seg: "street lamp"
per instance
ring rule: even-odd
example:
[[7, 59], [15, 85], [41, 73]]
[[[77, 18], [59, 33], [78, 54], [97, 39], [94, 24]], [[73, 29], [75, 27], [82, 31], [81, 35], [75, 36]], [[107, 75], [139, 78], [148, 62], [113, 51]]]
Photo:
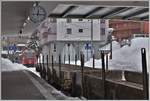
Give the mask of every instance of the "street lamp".
[[112, 32], [115, 30], [112, 28], [108, 28], [108, 35], [110, 39], [109, 38], [110, 44], [110, 59], [112, 59]]

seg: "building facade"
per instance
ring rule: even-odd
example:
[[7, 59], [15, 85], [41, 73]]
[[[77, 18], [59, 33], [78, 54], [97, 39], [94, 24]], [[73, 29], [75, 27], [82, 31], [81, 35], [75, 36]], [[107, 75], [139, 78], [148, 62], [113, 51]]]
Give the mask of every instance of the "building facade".
[[56, 19], [50, 18], [48, 18], [44, 21], [43, 21], [37, 29], [37, 35], [39, 38], [40, 45], [42, 48], [42, 53], [49, 56], [54, 55], [54, 61], [58, 62], [58, 55], [61, 55], [62, 59], [63, 62], [64, 60], [64, 58], [62, 57], [66, 56], [66, 60], [65, 58], [66, 62], [69, 58], [68, 56], [70, 56], [70, 60], [72, 61], [75, 59], [75, 55], [77, 55], [78, 59], [80, 59], [80, 55], [82, 52], [85, 56], [86, 60], [87, 60], [92, 57], [93, 54], [95, 54], [97, 58], [100, 58], [99, 48], [107, 42], [108, 33], [107, 30], [109, 26], [108, 21], [109, 20], [93, 19], [95, 20], [87, 19], [68, 19], [60, 18]]
[[133, 21], [127, 20], [129, 21], [121, 20], [109, 20], [109, 27], [114, 28], [114, 30], [112, 34], [113, 36], [117, 38], [117, 40], [118, 40], [122, 41], [121, 40], [130, 38], [135, 34], [148, 34], [148, 25], [147, 23], [149, 22], [143, 21], [144, 22], [140, 21]]

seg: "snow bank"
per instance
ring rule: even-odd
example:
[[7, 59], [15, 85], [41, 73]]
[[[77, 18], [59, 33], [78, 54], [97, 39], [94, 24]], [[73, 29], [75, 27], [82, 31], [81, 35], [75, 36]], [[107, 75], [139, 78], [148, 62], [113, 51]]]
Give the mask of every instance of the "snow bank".
[[[121, 48], [119, 43], [117, 41], [113, 41], [112, 44], [112, 49], [113, 51], [117, 50]], [[99, 49], [102, 50], [110, 50], [110, 44], [108, 44], [106, 45]]]
[[[131, 46], [129, 46], [127, 45], [121, 48], [120, 47], [119, 43], [114, 41], [113, 44], [112, 60], [109, 60], [108, 68], [111, 69], [123, 70], [138, 71], [142, 71], [142, 67], [141, 54], [141, 48], [146, 48], [147, 56], [147, 64], [149, 60], [148, 59], [148, 54], [149, 50], [148, 52], [149, 39], [147, 38], [135, 38], [131, 40]], [[95, 58], [95, 68], [101, 68], [101, 59], [97, 60]], [[92, 57], [89, 61], [85, 62], [85, 66], [90, 67], [92, 67], [93, 61]], [[105, 49], [109, 48], [109, 45], [104, 46], [106, 47], [104, 47], [100, 49]]]
[[148, 62], [148, 43], [149, 39], [147, 38], [134, 38], [136, 39], [132, 39], [131, 42], [131, 46], [127, 46], [127, 45], [117, 50], [113, 51], [113, 58], [114, 59], [110, 60], [109, 64], [109, 68], [112, 69], [121, 69], [125, 70], [138, 71], [142, 71], [141, 53], [141, 48], [146, 48], [147, 56], [147, 64]]
[[[86, 64], [83, 64], [87, 67], [93, 67], [93, 58], [90, 58], [90, 60], [84, 63]], [[101, 68], [101, 59], [95, 59], [95, 68]]]
[[1, 67], [2, 65], [1, 70], [4, 71], [12, 71], [21, 70], [25, 70], [27, 68], [21, 64], [15, 63], [13, 63], [8, 59], [1, 58]]
[[37, 71], [36, 73], [35, 67], [30, 68], [32, 67], [28, 68], [25, 66], [21, 64], [16, 63], [12, 63], [9, 59], [1, 58], [1, 69], [2, 73], [4, 71], [14, 71], [23, 70], [27, 70], [32, 72], [38, 76], [40, 77], [40, 75]]
[[[77, 65], [81, 65], [81, 61], [79, 60], [77, 60]], [[70, 64], [75, 65], [75, 61], [70, 61]], [[69, 64], [69, 61], [65, 61], [65, 64]]]

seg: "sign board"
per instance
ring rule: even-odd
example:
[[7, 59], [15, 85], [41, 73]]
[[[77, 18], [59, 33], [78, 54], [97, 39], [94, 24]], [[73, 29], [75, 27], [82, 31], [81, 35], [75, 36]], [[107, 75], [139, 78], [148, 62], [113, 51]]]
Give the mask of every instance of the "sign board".
[[88, 44], [85, 45], [85, 49], [88, 49], [86, 50], [91, 49], [91, 44], [86, 43]]
[[11, 45], [8, 47], [9, 52], [10, 51], [12, 51], [16, 52], [17, 48], [15, 44]]

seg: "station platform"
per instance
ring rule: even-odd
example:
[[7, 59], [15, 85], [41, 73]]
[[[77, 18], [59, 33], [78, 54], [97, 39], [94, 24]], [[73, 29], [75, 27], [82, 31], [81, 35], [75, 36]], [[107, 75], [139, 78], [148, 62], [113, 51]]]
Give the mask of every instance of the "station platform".
[[34, 100], [52, 100], [62, 100], [75, 99], [70, 97], [69, 97], [65, 95], [59, 91], [54, 88], [54, 87], [50, 85], [45, 81], [30, 71], [24, 70], [21, 70], [17, 71], [8, 71], [2, 72], [2, 100]]

